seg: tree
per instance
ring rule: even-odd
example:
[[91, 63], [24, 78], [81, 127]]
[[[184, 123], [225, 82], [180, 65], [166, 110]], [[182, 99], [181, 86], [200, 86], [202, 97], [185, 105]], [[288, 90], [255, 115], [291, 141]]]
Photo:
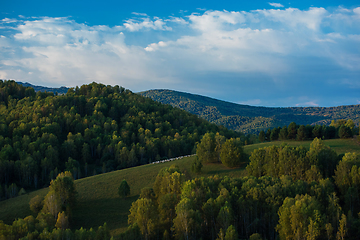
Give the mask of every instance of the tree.
[[295, 122], [291, 122], [288, 127], [288, 139], [295, 139], [296, 137], [297, 131], [297, 127]]
[[118, 193], [121, 198], [124, 198], [130, 195], [130, 187], [125, 179], [121, 182], [121, 183], [118, 189]]
[[58, 213], [58, 215], [57, 220], [55, 226], [57, 228], [64, 230], [68, 228], [69, 227], [69, 223], [68, 216], [67, 217], [64, 211], [60, 213]]
[[194, 211], [192, 208], [192, 201], [186, 197], [181, 199], [181, 200], [176, 207], [176, 216], [174, 220], [174, 227], [176, 235], [178, 239], [197, 239], [196, 236], [196, 230], [198, 226], [198, 224], [197, 224], [200, 219], [198, 210]]
[[342, 213], [341, 219], [339, 221], [339, 228], [337, 234], [337, 240], [344, 240], [347, 232], [347, 219], [345, 215], [343, 214]]
[[325, 177], [330, 177], [333, 175], [337, 162], [337, 157], [338, 159], [336, 152], [329, 147], [325, 145], [321, 139], [317, 138], [315, 138], [312, 142], [310, 146], [310, 150], [308, 151], [306, 155], [308, 158], [311, 165], [316, 165], [320, 171], [324, 178]]
[[266, 148], [261, 148], [263, 149], [256, 149], [252, 152], [250, 157], [249, 158], [250, 162], [247, 166], [246, 169], [248, 174], [256, 177], [260, 177], [264, 175], [265, 170], [265, 166], [263, 166], [267, 163], [265, 162], [266, 152]]
[[236, 240], [238, 239], [238, 235], [234, 226], [232, 225], [231, 225], [227, 228], [225, 236], [225, 240]]
[[132, 203], [132, 205], [130, 209], [130, 214], [128, 220], [128, 224], [132, 225], [136, 224], [140, 229], [141, 232], [145, 238], [147, 240], [153, 235], [157, 221], [156, 207], [151, 199], [143, 198], [142, 198]]
[[208, 163], [217, 162], [218, 160], [215, 149], [216, 147], [215, 137], [214, 134], [210, 133], [205, 133], [200, 142], [199, 144], [198, 142], [196, 149], [196, 153], [200, 161], [204, 163]]
[[316, 138], [321, 138], [323, 134], [322, 132], [322, 128], [321, 125], [315, 125], [315, 126], [312, 131], [312, 133], [315, 139]]
[[231, 205], [226, 201], [223, 207], [220, 210], [217, 219], [218, 224], [224, 229], [228, 229], [228, 228], [231, 224], [233, 220], [233, 212], [231, 208]]
[[275, 141], [278, 140], [279, 136], [279, 134], [280, 128], [274, 128], [271, 130], [270, 139], [271, 141]]
[[223, 146], [220, 154], [221, 160], [223, 164], [224, 165], [231, 168], [238, 167], [245, 161], [245, 154], [240, 140], [238, 139], [231, 138], [226, 141]]
[[288, 197], [284, 200], [283, 204], [279, 209], [279, 223], [276, 228], [279, 233], [281, 239], [316, 239], [320, 234], [320, 230], [322, 227], [322, 217], [320, 213], [321, 206], [314, 196], [312, 197], [306, 194], [307, 195], [298, 195], [294, 198], [290, 198]]
[[262, 129], [262, 131], [260, 131], [259, 136], [259, 140], [260, 142], [264, 142], [265, 140], [265, 133]]
[[352, 132], [351, 128], [345, 125], [341, 125], [339, 129], [339, 137], [343, 139], [352, 137]]
[[249, 239], [250, 240], [262, 240], [262, 238], [260, 234], [259, 233], [255, 233], [251, 235]]
[[215, 145], [215, 150], [217, 157], [217, 161], [220, 162], [221, 162], [220, 156], [221, 150], [222, 145], [223, 145], [226, 140], [226, 138], [225, 137], [221, 135], [217, 132], [215, 136], [215, 141], [216, 147]]
[[191, 171], [197, 174], [201, 173], [201, 169], [203, 166], [201, 162], [198, 158], [197, 156], [196, 156], [191, 166]]
[[43, 198], [38, 195], [37, 195], [31, 199], [29, 203], [30, 207], [30, 210], [36, 214], [38, 214], [42, 208], [43, 206]]
[[346, 153], [343, 157], [342, 159], [336, 167], [334, 179], [337, 186], [342, 194], [343, 195], [345, 195], [349, 187], [354, 186], [355, 186], [355, 182], [352, 180], [356, 179], [355, 176], [351, 176], [351, 173], [354, 166], [359, 168], [360, 166], [360, 154], [354, 153]]
[[69, 217], [70, 213], [71, 215], [71, 211], [76, 202], [76, 195], [77, 193], [75, 188], [74, 181], [70, 172], [67, 171], [59, 174], [56, 179], [51, 181], [49, 188], [49, 193], [45, 196], [44, 203], [43, 211], [46, 213], [51, 213], [56, 220], [60, 211], [65, 211]]
[[306, 130], [304, 125], [302, 125], [298, 128], [297, 133], [297, 140], [302, 141], [306, 139]]
[[281, 128], [279, 135], [279, 139], [282, 140], [287, 140], [288, 138], [288, 131], [287, 126], [283, 126], [285, 127]]

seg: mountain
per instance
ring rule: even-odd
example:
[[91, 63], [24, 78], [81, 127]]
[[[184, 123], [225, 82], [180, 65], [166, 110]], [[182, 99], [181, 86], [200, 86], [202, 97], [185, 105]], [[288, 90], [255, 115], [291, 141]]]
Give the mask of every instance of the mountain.
[[292, 122], [303, 125], [307, 125], [322, 124], [329, 125], [332, 120], [343, 119], [351, 119], [358, 124], [360, 117], [360, 105], [353, 105], [333, 107], [289, 107], [285, 108], [281, 107], [258, 107], [233, 103], [219, 100], [213, 98], [187, 93], [170, 90], [150, 90], [138, 93], [143, 96], [147, 97], [164, 104], [169, 104], [173, 106], [187, 111], [218, 125], [222, 125], [230, 129], [247, 133], [257, 133], [262, 130], [287, 125]]
[[16, 82], [19, 84], [25, 87], [29, 87], [34, 88], [35, 92], [39, 92], [37, 91], [44, 92], [53, 92], [55, 94], [57, 93], [61, 95], [62, 94], [66, 94], [69, 88], [63, 86], [59, 88], [52, 88], [40, 86], [33, 85], [27, 82], [23, 83], [24, 82]]

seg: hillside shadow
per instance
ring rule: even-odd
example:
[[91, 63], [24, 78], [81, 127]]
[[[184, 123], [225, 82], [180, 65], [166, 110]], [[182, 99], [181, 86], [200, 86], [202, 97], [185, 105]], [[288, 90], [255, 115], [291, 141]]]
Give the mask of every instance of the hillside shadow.
[[82, 227], [88, 229], [92, 228], [96, 230], [106, 222], [108, 227], [110, 231], [116, 229], [125, 228], [128, 226], [127, 221], [131, 204], [138, 199], [139, 195], [135, 195], [137, 196], [132, 196], [125, 199], [121, 199], [120, 197], [107, 199], [101, 199], [91, 200], [84, 202], [79, 202], [75, 208], [73, 214], [72, 229], [78, 229]]

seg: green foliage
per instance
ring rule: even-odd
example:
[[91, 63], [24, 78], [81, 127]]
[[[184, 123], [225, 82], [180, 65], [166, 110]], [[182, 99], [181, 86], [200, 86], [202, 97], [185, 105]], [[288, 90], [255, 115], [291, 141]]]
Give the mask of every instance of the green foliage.
[[294, 139], [296, 138], [297, 128], [296, 124], [295, 122], [291, 122], [288, 126], [288, 134], [287, 139]]
[[[329, 125], [332, 120], [344, 118], [351, 119], [357, 122], [359, 119], [359, 105], [355, 105], [334, 107], [302, 107], [276, 108], [256, 107], [226, 102], [202, 96], [170, 90], [149, 90], [138, 94], [148, 97], [154, 100], [165, 104], [169, 104], [175, 107], [180, 108], [197, 115], [209, 121], [246, 134], [251, 133], [258, 133], [263, 130], [288, 125], [293, 121], [300, 125], [314, 125], [319, 123]], [[281, 140], [287, 139], [288, 132], [285, 136], [283, 133]], [[314, 136], [318, 138], [323, 136]], [[343, 124], [347, 122], [345, 120]]]
[[346, 153], [341, 160], [337, 166], [334, 177], [336, 186], [338, 187], [341, 193], [342, 199], [345, 203], [345, 210], [347, 210], [354, 214], [358, 213], [360, 210], [360, 204], [358, 200], [360, 197], [360, 155], [355, 153]]
[[264, 142], [265, 140], [265, 133], [262, 129], [262, 131], [260, 131], [259, 136], [259, 140], [260, 142]]
[[262, 240], [261, 235], [259, 233], [255, 233], [251, 235], [249, 239], [250, 240]]
[[321, 206], [315, 198], [310, 196], [306, 194], [307, 195], [298, 195], [294, 198], [286, 198], [283, 203], [279, 210], [279, 223], [277, 226], [277, 230], [279, 233], [280, 239], [316, 239], [320, 234], [321, 227], [323, 219], [321, 215]]
[[139, 199], [133, 203], [130, 209], [130, 213], [128, 222], [131, 226], [132, 225], [136, 223], [139, 228], [145, 239], [148, 239], [154, 234], [155, 226], [157, 222], [156, 209], [153, 201], [149, 199], [143, 198]]
[[337, 238], [337, 240], [344, 240], [346, 236], [347, 232], [347, 219], [345, 215], [343, 213], [339, 222], [339, 229], [336, 236]]
[[63, 211], [64, 212], [59, 213], [61, 212], [58, 213], [57, 220], [55, 226], [55, 227], [63, 230], [68, 228], [69, 227], [69, 223], [68, 216], [65, 215], [67, 214]]
[[[175, 238], [176, 231], [170, 225], [175, 223], [167, 220], [176, 218], [176, 207], [182, 198], [190, 198], [188, 213], [194, 213], [190, 227], [189, 238], [216, 239], [224, 223], [218, 217], [221, 209], [231, 208], [233, 219], [232, 224], [241, 239], [247, 239], [255, 233], [259, 233], [264, 239], [276, 239], [275, 226], [279, 221], [278, 210], [286, 197], [296, 198], [296, 194], [303, 195], [307, 194], [317, 200], [321, 206], [320, 213], [323, 220], [321, 225], [310, 221], [307, 230], [309, 238], [316, 235], [316, 231], [320, 228], [321, 237], [326, 239], [329, 234], [334, 237], [339, 230], [341, 215], [353, 206], [354, 210], [348, 214], [346, 238], [353, 239], [357, 237], [358, 219], [356, 205], [351, 205], [356, 198], [350, 198], [350, 196], [356, 197], [354, 187], [343, 196], [332, 184], [332, 180], [326, 179], [318, 179], [318, 182], [309, 182], [296, 180], [289, 176], [280, 176], [280, 178], [264, 177], [256, 178], [252, 177], [238, 178], [242, 173], [242, 169], [226, 169], [222, 165], [214, 164], [204, 165], [202, 179], [185, 182], [179, 194], [163, 194], [159, 201], [149, 187], [140, 193], [140, 188], [145, 185], [150, 187], [155, 180], [156, 173], [161, 168], [165, 166], [169, 167], [173, 162], [167, 162], [162, 164], [153, 164], [99, 175], [76, 181], [76, 187], [79, 192], [79, 201], [73, 213], [72, 229], [80, 228], [82, 225], [87, 228], [94, 227], [100, 225], [106, 220], [110, 221], [109, 227], [114, 237], [125, 237], [122, 239], [144, 239], [139, 230], [133, 225], [127, 237], [119, 234], [127, 229], [124, 222], [128, 219], [122, 216], [128, 212], [130, 206], [136, 195], [140, 194], [140, 199], [145, 198], [149, 199], [155, 203], [157, 220], [153, 237], [160, 239], [164, 237]], [[163, 176], [169, 176], [180, 170], [189, 178], [193, 176], [190, 171], [191, 163], [195, 157], [191, 157], [175, 161], [178, 166], [164, 172]], [[337, 146], [339, 153], [351, 149], [352, 140], [336, 140], [321, 141], [313, 147], [315, 151], [323, 149], [322, 142], [326, 145]], [[132, 196], [126, 199], [117, 199], [114, 195], [122, 179], [125, 179], [132, 185]], [[28, 201], [37, 194], [43, 196], [47, 193], [42, 193], [35, 192], [14, 198], [6, 202], [0, 202], [0, 213], [6, 208], [12, 211], [14, 203], [27, 197]], [[54, 226], [56, 222], [53, 216], [40, 213], [44, 215], [33, 221], [39, 226]], [[311, 142], [301, 142], [289, 141], [288, 145], [295, 146], [301, 145], [309, 148]], [[268, 145], [267, 143], [254, 146], [245, 146], [245, 151], [250, 153], [252, 149]], [[65, 238], [61, 231], [48, 229], [49, 232]], [[293, 152], [292, 148], [287, 148], [283, 155]], [[220, 176], [206, 178], [217, 172]], [[223, 237], [225, 238], [227, 228], [223, 229]], [[300, 149], [294, 153], [304, 153]], [[70, 235], [76, 236], [73, 229]], [[38, 230], [38, 234], [43, 234], [42, 230]], [[349, 174], [356, 180], [357, 176]], [[285, 146], [273, 148], [275, 149], [284, 148]], [[160, 177], [165, 181], [168, 177]], [[182, 231], [179, 236], [185, 236]], [[272, 151], [275, 155], [280, 152]], [[18, 209], [23, 208], [17, 204]], [[116, 213], [112, 209], [117, 209]]]
[[236, 230], [233, 225], [231, 225], [227, 228], [225, 236], [225, 240], [236, 240], [238, 239], [238, 235], [236, 231]]
[[69, 89], [66, 94], [58, 95], [47, 92], [36, 92], [32, 89], [22, 86], [12, 81], [0, 81], [0, 185], [7, 187], [6, 191], [12, 194], [4, 194], [6, 198], [12, 197], [16, 191], [8, 191], [8, 187], [13, 183], [20, 189], [35, 189], [46, 186], [55, 178], [59, 172], [70, 171], [75, 179], [100, 173], [136, 166], [163, 159], [191, 154], [196, 144], [206, 132], [214, 133], [219, 132], [222, 136], [236, 137], [241, 135], [223, 127], [219, 127], [177, 108], [161, 104], [135, 94], [130, 91], [118, 86], [107, 86], [96, 83]]
[[281, 177], [282, 175], [286, 175], [290, 176], [294, 179], [298, 179], [305, 180], [309, 182], [318, 181], [323, 178], [332, 177], [338, 161], [338, 156], [335, 151], [324, 145], [323, 140], [315, 138], [311, 144], [309, 152], [306, 148], [299, 146], [301, 147], [279, 146], [281, 147], [275, 146], [267, 147], [260, 149], [255, 149], [251, 154], [249, 158], [250, 162], [246, 168], [249, 175], [259, 177], [264, 176]]
[[[250, 161], [246, 168], [248, 174], [256, 177], [260, 177], [264, 175], [265, 175], [265, 170], [266, 170], [264, 165], [266, 164], [266, 160], [265, 158], [267, 154], [266, 153], [266, 149], [255, 149], [251, 154], [249, 158]], [[273, 160], [278, 161], [278, 154], [277, 154], [276, 155], [276, 159]], [[267, 157], [269, 158], [271, 155]], [[276, 149], [276, 154], [277, 152], [277, 150]]]
[[191, 170], [192, 172], [197, 174], [201, 173], [201, 170], [203, 166], [201, 162], [197, 156], [196, 156], [191, 166]]
[[279, 138], [280, 140], [284, 140], [288, 139], [288, 133], [287, 126], [283, 126], [285, 127], [282, 127], [279, 134]]
[[125, 179], [124, 179], [119, 186], [118, 191], [118, 193], [121, 198], [124, 198], [130, 195], [130, 187]]
[[54, 218], [56, 220], [61, 212], [65, 212], [67, 216], [70, 216], [73, 208], [76, 202], [76, 191], [73, 178], [70, 172], [65, 172], [59, 174], [56, 179], [51, 181], [48, 194], [44, 197], [44, 204], [42, 212], [46, 214], [51, 214]]
[[296, 139], [300, 141], [302, 141], [306, 139], [307, 138], [306, 133], [306, 129], [304, 125], [302, 125], [298, 128], [297, 132]]
[[30, 207], [30, 210], [35, 213], [33, 214], [38, 214], [42, 208], [43, 206], [43, 198], [38, 195], [37, 195], [31, 199], [29, 203]]
[[243, 148], [240, 140], [231, 138], [231, 139], [226, 140], [226, 141], [223, 146], [222, 146], [220, 155], [221, 161], [225, 166], [232, 168], [236, 167], [240, 167], [246, 160], [246, 156], [243, 150]]
[[200, 161], [204, 163], [209, 163], [218, 162], [217, 154], [215, 150], [216, 148], [215, 135], [211, 133], [206, 133], [202, 138], [200, 142], [200, 143], [197, 144], [196, 149], [196, 153]]
[[345, 138], [349, 138], [352, 137], [352, 132], [351, 128], [345, 125], [341, 125], [341, 127], [339, 129], [339, 137], [343, 139]]

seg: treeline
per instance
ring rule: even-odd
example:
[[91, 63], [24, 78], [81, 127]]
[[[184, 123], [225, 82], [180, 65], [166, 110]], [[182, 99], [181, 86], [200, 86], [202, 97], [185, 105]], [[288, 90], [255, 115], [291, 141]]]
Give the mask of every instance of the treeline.
[[359, 217], [360, 207], [360, 155], [353, 153], [338, 156], [334, 151], [324, 145], [320, 139], [315, 139], [309, 151], [303, 148], [293, 148], [288, 146], [272, 147], [256, 150], [250, 156], [251, 161], [247, 169], [249, 176], [241, 178], [217, 177], [201, 178], [185, 181], [184, 174], [175, 166], [161, 170], [153, 187], [143, 189], [138, 200], [132, 204], [129, 217], [129, 228], [119, 239], [225, 239], [229, 240], [246, 239], [357, 239], [360, 233], [360, 221]]
[[24, 87], [13, 81], [0, 81], [0, 199], [12, 197], [20, 193], [24, 193], [24, 189], [34, 189], [45, 186], [61, 172], [65, 170], [70, 171], [75, 179], [95, 174], [144, 164], [162, 159], [191, 154], [195, 149], [195, 145], [206, 132], [219, 132], [228, 138], [241, 136], [240, 134], [212, 124], [182, 110], [158, 103], [118, 86], [107, 86], [95, 83], [69, 89], [67, 94], [57, 96], [52, 93], [44, 92], [36, 92], [31, 88]]
[[287, 126], [269, 129], [265, 132], [264, 130], [260, 131], [258, 137], [260, 142], [268, 141], [285, 140], [300, 140], [298, 141], [308, 140], [316, 138], [326, 139], [343, 138], [349, 138], [353, 136], [359, 134], [359, 127], [356, 127], [354, 123], [351, 119], [347, 120], [342, 119], [338, 120], [332, 120], [330, 126], [322, 125], [297, 125], [294, 121]]

